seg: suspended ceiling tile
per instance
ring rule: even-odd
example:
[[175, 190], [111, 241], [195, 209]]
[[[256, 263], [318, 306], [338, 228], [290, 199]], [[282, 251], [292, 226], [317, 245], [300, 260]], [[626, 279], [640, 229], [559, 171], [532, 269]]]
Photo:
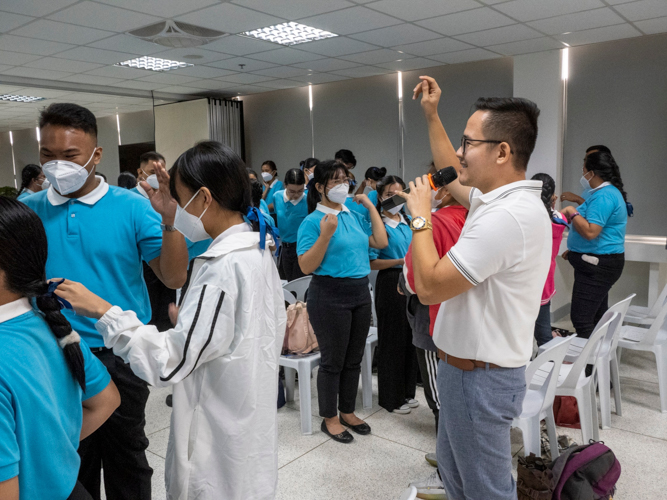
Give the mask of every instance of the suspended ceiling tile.
[[559, 16], [527, 23], [530, 26], [548, 35], [552, 35], [561, 34], [567, 32], [578, 31], [606, 26], [624, 23], [624, 20], [609, 8], [604, 8]]
[[115, 83], [113, 86], [117, 87], [134, 89], [139, 90], [154, 90], [161, 85], [153, 82], [147, 82], [136, 80], [127, 80], [121, 82]]
[[269, 1], [263, 0], [233, 0], [232, 3], [236, 4], [269, 14], [293, 20], [301, 19], [308, 16], [312, 16], [345, 8], [355, 6], [351, 2], [343, 0], [328, 0], [324, 1], [302, 0], [273, 0]]
[[316, 73], [311, 75], [305, 75], [292, 77], [291, 79], [302, 83], [316, 85], [335, 81], [339, 81], [349, 79], [349, 77], [327, 73]]
[[294, 66], [315, 71], [327, 72], [359, 66], [360, 64], [349, 61], [331, 58], [326, 58], [312, 61], [296, 64]]
[[236, 73], [233, 71], [222, 69], [201, 65], [195, 65], [195, 66], [183, 68], [179, 68], [178, 73], [179, 75], [195, 77], [200, 78], [207, 78], [205, 79], [222, 77], [228, 75]]
[[482, 31], [484, 32], [459, 35], [456, 38], [468, 43], [474, 44], [480, 46], [486, 46], [507, 43], [541, 37], [542, 35], [537, 31], [522, 24], [513, 25]]
[[98, 64], [52, 57], [47, 57], [34, 61], [28, 62], [23, 66], [34, 68], [79, 73], [96, 69], [102, 67], [102, 66]]
[[531, 53], [566, 48], [566, 47], [563, 43], [548, 37], [534, 39], [514, 42], [490, 46], [489, 49], [507, 56]]
[[409, 24], [401, 24], [403, 25], [394, 26], [352, 35], [353, 38], [384, 47], [413, 43], [439, 38], [440, 35], [422, 27]]
[[261, 86], [268, 88], [275, 89], [284, 89], [288, 88], [301, 87], [305, 85], [303, 83], [285, 79], [280, 79], [276, 80], [273, 80], [261, 83]]
[[188, 82], [187, 85], [195, 88], [206, 90], [220, 90], [224, 89], [228, 87], [238, 85], [236, 84], [228, 84], [222, 81], [216, 80], [199, 80], [192, 82]]
[[98, 0], [99, 2], [118, 7], [141, 12], [148, 14], [158, 14], [163, 17], [169, 18], [197, 10], [218, 3], [218, 0], [189, 0], [187, 1], [179, 0]]
[[131, 54], [105, 50], [81, 46], [58, 54], [58, 57], [102, 64], [115, 64], [119, 62], [134, 58], [135, 54]]
[[275, 79], [274, 77], [250, 73], [237, 73], [239, 74], [231, 75], [226, 77], [220, 78], [220, 81], [223, 82], [236, 85], [237, 84], [257, 84], [271, 80]]
[[2, 12], [0, 15], [0, 33], [6, 32], [16, 28], [31, 21], [36, 18], [6, 12]]
[[520, 21], [524, 22], [593, 9], [604, 7], [604, 3], [600, 0], [560, 0], [556, 1], [550, 0], [515, 0], [504, 3], [494, 6], [499, 10], [512, 17]]
[[452, 64], [498, 58], [502, 56], [481, 48], [476, 48], [467, 50], [438, 55], [429, 56], [430, 58], [447, 64]]
[[139, 55], [151, 55], [166, 51], [170, 48], [149, 42], [127, 34], [118, 34], [102, 40], [88, 44], [90, 47], [134, 54]]
[[344, 59], [363, 64], [372, 65], [380, 63], [385, 63], [411, 57], [410, 55], [403, 54], [395, 50], [387, 49], [377, 49], [379, 50], [370, 51], [341, 57]]
[[380, 11], [407, 21], [414, 21], [476, 8], [480, 6], [475, 0], [413, 0], [409, 1], [401, 0], [381, 0], [366, 4], [367, 7]]
[[198, 94], [204, 92], [206, 92], [201, 89], [184, 86], [171, 86], [167, 87], [162, 87], [156, 90], [159, 92], [166, 92], [171, 93], [193, 95]]
[[62, 81], [68, 81], [76, 83], [90, 84], [103, 85], [111, 85], [118, 82], [123, 81], [120, 79], [81, 74], [77, 74], [70, 77], [63, 78]]
[[231, 93], [229, 94], [246, 95], [267, 92], [267, 87], [254, 86], [250, 85], [244, 85], [246, 86], [241, 86], [229, 88], [224, 91]]
[[419, 69], [428, 68], [441, 65], [441, 63], [427, 58], [416, 57], [416, 58], [407, 59], [400, 61], [396, 61], [378, 64], [380, 67], [396, 71], [400, 71], [404, 72]]
[[335, 57], [350, 54], [376, 49], [379, 47], [345, 37], [337, 37], [324, 40], [302, 44], [301, 50], [304, 50], [331, 57]]
[[262, 75], [277, 78], [289, 78], [293, 76], [303, 75], [308, 73], [308, 70], [302, 68], [298, 68], [285, 66], [278, 66], [278, 67], [261, 70], [255, 73]]
[[146, 70], [125, 67], [113, 66], [104, 66], [97, 69], [86, 71], [86, 74], [96, 76], [115, 78], [123, 80], [140, 78], [146, 75]]
[[12, 34], [40, 39], [73, 44], [78, 45], [83, 45], [114, 35], [109, 31], [99, 30], [82, 26], [78, 26], [45, 19], [41, 19], [13, 31]]
[[172, 74], [172, 72], [160, 73], [149, 71], [147, 71], [147, 76], [137, 79], [140, 81], [152, 82], [157, 83], [176, 85], [183, 85], [188, 82], [196, 80], [198, 78], [176, 75], [178, 74]]
[[89, 1], [84, 1], [49, 16], [49, 19], [65, 22], [88, 27], [108, 30], [118, 32], [123, 32], [158, 22], [161, 18], [114, 7]]
[[456, 51], [464, 50], [469, 48], [473, 48], [471, 45], [455, 39], [449, 38], [440, 38], [433, 40], [403, 45], [393, 47], [395, 50], [418, 56], [428, 56], [434, 54], [439, 54]]
[[451, 14], [417, 22], [416, 24], [446, 35], [450, 36], [495, 28], [512, 24], [516, 22], [508, 17], [489, 8], [485, 7], [478, 9]]
[[281, 47], [280, 45], [264, 41], [258, 39], [235, 35], [231, 35], [219, 39], [206, 45], [206, 49], [233, 55], [240, 56], [257, 53], [270, 50], [274, 50]]
[[78, 0], [3, 0], [0, 4], [0, 10], [32, 16], [39, 17], [45, 16], [60, 9], [64, 8], [77, 2]]
[[614, 8], [631, 21], [645, 20], [647, 19], [667, 16], [667, 1], [663, 0], [643, 0], [630, 4], [619, 5]]
[[352, 78], [359, 78], [371, 76], [375, 76], [385, 74], [392, 71], [384, 68], [365, 66], [361, 67], [353, 68], [341, 70], [334, 72], [334, 74], [351, 77]]
[[659, 18], [635, 22], [635, 25], [646, 34], [654, 34], [663, 33], [667, 32], [667, 16]]
[[281, 17], [277, 17], [254, 11], [234, 4], [226, 3], [220, 3], [185, 15], [177, 16], [174, 20], [185, 22], [199, 26], [222, 31], [228, 33], [239, 33], [281, 23], [286, 20]]
[[44, 79], [59, 80], [72, 74], [71, 72], [66, 72], [22, 67], [15, 67], [3, 73], [7, 75]]
[[0, 47], [4, 50], [47, 56], [73, 48], [74, 45], [36, 39], [6, 34], [0, 37]]
[[[72, 94], [72, 91], [68, 90], [44, 89], [40, 88], [28, 87], [18, 89], [17, 94], [22, 95], [35, 95], [37, 92], [39, 96], [47, 98], [60, 98], [68, 96]], [[1, 88], [0, 92], [2, 92]]]
[[[206, 64], [234, 57], [229, 55], [196, 47], [197, 48], [187, 48], [169, 49], [155, 55], [155, 57], [180, 61], [196, 65]], [[188, 57], [186, 56], [197, 56], [197, 58]], [[175, 72], [180, 70], [171, 70]]]
[[321, 55], [292, 48], [281, 48], [276, 50], [259, 53], [252, 56], [255, 59], [282, 65], [289, 65], [297, 63], [301, 63], [318, 59], [322, 59]]
[[34, 60], [41, 58], [41, 56], [0, 50], [0, 64], [12, 66], [16, 66], [21, 65]]
[[341, 35], [351, 34], [385, 27], [400, 24], [401, 20], [386, 15], [360, 6], [307, 18], [299, 20], [300, 23]]
[[[0, 64], [0, 74], [5, 71], [15, 66], [16, 65], [8, 65]], [[4, 94], [5, 93], [9, 93], [8, 91], [4, 91], [1, 89], [5, 86], [0, 85], [0, 93]]]
[[[208, 64], [208, 66], [225, 69], [232, 71], [244, 71], [246, 72], [259, 70], [277, 66], [275, 64], [248, 58], [246, 57], [235, 57]], [[243, 68], [239, 67], [244, 64]]]
[[555, 35], [557, 39], [574, 46], [595, 43], [632, 37], [641, 36], [640, 32], [629, 24], [620, 24], [622, 25], [611, 26], [559, 35]]

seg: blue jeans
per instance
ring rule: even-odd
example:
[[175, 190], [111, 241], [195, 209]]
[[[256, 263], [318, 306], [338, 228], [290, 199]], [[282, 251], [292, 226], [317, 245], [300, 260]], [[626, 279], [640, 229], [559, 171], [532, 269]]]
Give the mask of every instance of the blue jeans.
[[441, 361], [438, 366], [437, 383], [441, 404], [437, 442], [437, 456], [438, 466], [449, 500], [516, 500], [516, 485], [512, 475], [512, 462], [510, 432], [512, 420], [520, 414], [525, 393], [525, 367], [515, 368], [478, 368], [472, 371], [463, 371]]
[[534, 336], [536, 340], [538, 347], [552, 340], [551, 320], [550, 313], [550, 302], [540, 307], [538, 316], [535, 325]]

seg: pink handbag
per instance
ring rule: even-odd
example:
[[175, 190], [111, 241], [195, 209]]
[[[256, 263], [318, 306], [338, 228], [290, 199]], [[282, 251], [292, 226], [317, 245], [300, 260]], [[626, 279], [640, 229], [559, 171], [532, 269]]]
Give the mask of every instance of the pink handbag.
[[298, 354], [304, 354], [312, 352], [319, 349], [318, 343], [311, 324], [310, 324], [305, 302], [298, 301], [294, 304], [290, 304], [287, 310], [287, 315], [286, 332], [283, 345], [283, 353]]

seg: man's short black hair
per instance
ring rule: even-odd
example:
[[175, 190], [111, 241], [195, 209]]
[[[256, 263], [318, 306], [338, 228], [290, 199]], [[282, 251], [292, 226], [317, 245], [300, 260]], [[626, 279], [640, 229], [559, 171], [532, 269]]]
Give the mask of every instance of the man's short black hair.
[[146, 163], [150, 161], [158, 161], [165, 162], [165, 160], [164, 156], [159, 153], [154, 151], [150, 151], [150, 152], [143, 153], [140, 157], [140, 164]]
[[98, 131], [96, 119], [93, 113], [86, 108], [73, 103], [53, 103], [41, 111], [39, 121], [39, 125], [40, 129], [48, 125], [78, 129], [97, 138]]
[[334, 160], [340, 160], [346, 164], [350, 164], [356, 167], [357, 161], [352, 151], [345, 149], [341, 149], [335, 153]]
[[587, 148], [586, 153], [587, 154], [592, 151], [596, 151], [603, 152], [607, 153], [611, 155], [612, 154], [610, 150], [607, 146], [603, 145], [594, 145]]
[[487, 140], [497, 140], [509, 143], [511, 150], [515, 157], [514, 165], [521, 170], [526, 170], [531, 155], [534, 149], [538, 132], [538, 119], [540, 111], [536, 104], [528, 99], [520, 98], [479, 98], [475, 104], [475, 110], [488, 111], [488, 115], [483, 122], [482, 129]]

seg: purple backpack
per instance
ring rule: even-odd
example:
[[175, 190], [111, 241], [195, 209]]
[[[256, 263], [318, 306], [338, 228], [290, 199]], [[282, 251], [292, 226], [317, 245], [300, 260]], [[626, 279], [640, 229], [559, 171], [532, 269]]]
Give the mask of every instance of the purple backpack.
[[613, 494], [615, 490], [615, 485], [621, 475], [621, 467], [613, 452], [602, 442], [591, 442], [591, 444], [578, 446], [572, 446], [563, 452], [551, 465], [554, 477], [558, 479], [553, 494], [553, 500], [594, 500], [603, 499], [608, 500]]

